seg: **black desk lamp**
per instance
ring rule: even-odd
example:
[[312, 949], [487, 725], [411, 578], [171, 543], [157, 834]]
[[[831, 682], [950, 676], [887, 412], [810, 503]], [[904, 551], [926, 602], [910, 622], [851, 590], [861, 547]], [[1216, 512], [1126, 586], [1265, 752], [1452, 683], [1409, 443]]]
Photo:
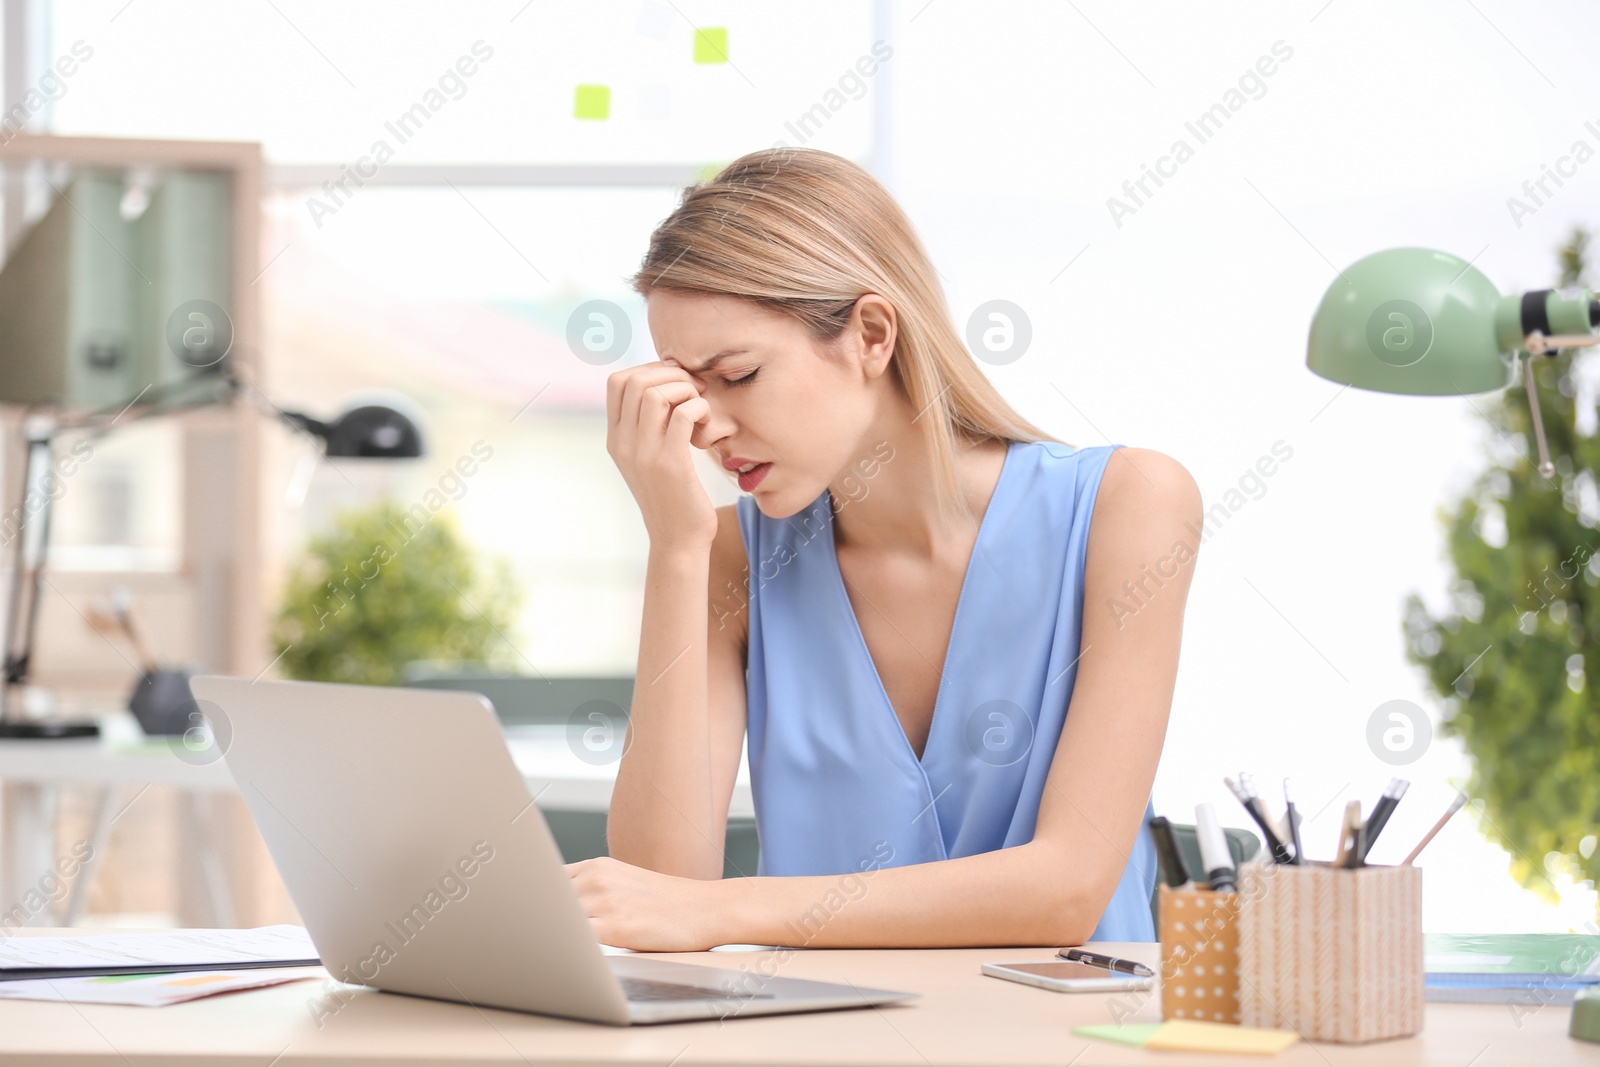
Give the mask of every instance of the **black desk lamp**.
[[[3, 680], [0, 684], [0, 738], [52, 739], [97, 736], [99, 726], [93, 721], [17, 721], [12, 714], [13, 693], [28, 681], [38, 621], [40, 592], [49, 548], [51, 507], [55, 493], [49, 483], [55, 437], [68, 430], [89, 430], [91, 438], [105, 436], [121, 426], [159, 415], [224, 404], [245, 393], [246, 387], [224, 367], [215, 372], [192, 376], [162, 389], [147, 390], [154, 398], [128, 418], [132, 404], [98, 410], [73, 418], [60, 418], [33, 411], [25, 417], [26, 463], [21, 496], [13, 514], [18, 521], [3, 646]], [[300, 413], [281, 410], [263, 398], [261, 404], [272, 414], [322, 440], [328, 458], [418, 458], [424, 453], [421, 432], [413, 419], [386, 405], [366, 404], [353, 408], [327, 423]], [[158, 702], [180, 709], [189, 701], [186, 675], [180, 686], [162, 670], [142, 675], [133, 702], [149, 704], [152, 694], [163, 694]], [[30, 587], [24, 616], [22, 594], [25, 582]], [[36, 541], [30, 568], [28, 541]], [[179, 715], [178, 733], [187, 725], [186, 716]], [[163, 708], [142, 708], [160, 717]]]
[[322, 440], [327, 458], [370, 458], [393, 459], [417, 458], [423, 455], [422, 439], [416, 423], [398, 410], [384, 405], [366, 404], [348, 410], [330, 423], [324, 423], [297, 412], [279, 411], [281, 417]]

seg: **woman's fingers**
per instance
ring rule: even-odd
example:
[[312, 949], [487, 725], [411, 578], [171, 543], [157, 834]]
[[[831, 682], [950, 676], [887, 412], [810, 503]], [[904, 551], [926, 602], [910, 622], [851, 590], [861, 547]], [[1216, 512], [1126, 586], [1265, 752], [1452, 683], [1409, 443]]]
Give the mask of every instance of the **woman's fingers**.
[[696, 425], [709, 421], [710, 409], [691, 377], [681, 367], [658, 362], [617, 372], [607, 380], [608, 425], [607, 449], [639, 504], [652, 544], [706, 548], [718, 528], [714, 508], [694, 469], [690, 452]]
[[[687, 382], [693, 384], [694, 379], [680, 366], [663, 363], [643, 363], [612, 374], [606, 381], [606, 409], [609, 414], [616, 414], [618, 422], [626, 422], [630, 418], [638, 422], [638, 404], [645, 391], [664, 382]], [[613, 393], [618, 401], [615, 411], [611, 411], [610, 399]]]
[[[694, 384], [680, 368], [658, 364], [643, 365], [613, 374], [608, 380], [608, 449], [614, 457], [634, 454], [643, 440], [640, 434], [642, 420], [652, 417], [648, 414], [651, 406], [650, 394], [655, 387], [670, 385], [692, 390]], [[670, 403], [659, 410], [659, 425], [664, 432]]]
[[699, 399], [699, 391], [692, 383], [682, 380], [662, 382], [646, 387], [640, 399], [638, 428], [640, 432], [666, 433], [675, 406], [694, 398]]
[[613, 427], [637, 424], [639, 406], [643, 395], [650, 387], [668, 382], [677, 381], [692, 385], [692, 380], [687, 373], [679, 367], [658, 362], [645, 364], [613, 373], [608, 379], [608, 421]]
[[688, 446], [692, 445], [692, 436], [697, 425], [707, 420], [710, 414], [710, 407], [708, 402], [696, 392], [694, 397], [677, 404], [672, 410], [665, 437], [665, 447], [672, 450], [682, 451]]

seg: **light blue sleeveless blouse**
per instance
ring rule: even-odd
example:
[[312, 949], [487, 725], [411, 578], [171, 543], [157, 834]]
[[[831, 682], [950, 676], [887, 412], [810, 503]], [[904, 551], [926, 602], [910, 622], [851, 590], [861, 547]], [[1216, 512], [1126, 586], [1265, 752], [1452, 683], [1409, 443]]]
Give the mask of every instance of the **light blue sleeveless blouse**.
[[[807, 509], [781, 521], [764, 516], [749, 495], [736, 503], [750, 569], [747, 689], [749, 764], [760, 849], [759, 875], [832, 875], [961, 857], [1027, 843], [1034, 834], [1040, 802], [1075, 683], [1083, 613], [1083, 581], [1091, 514], [1106, 462], [1118, 444], [1076, 449], [1052, 442], [1012, 442], [980, 527], [959, 599], [923, 758], [918, 760], [882, 685], [846, 591], [835, 553], [832, 496], [827, 490]], [[1094, 930], [1093, 940], [1154, 941], [1150, 903], [1157, 867], [1149, 829], [1142, 825], [1116, 891]]]

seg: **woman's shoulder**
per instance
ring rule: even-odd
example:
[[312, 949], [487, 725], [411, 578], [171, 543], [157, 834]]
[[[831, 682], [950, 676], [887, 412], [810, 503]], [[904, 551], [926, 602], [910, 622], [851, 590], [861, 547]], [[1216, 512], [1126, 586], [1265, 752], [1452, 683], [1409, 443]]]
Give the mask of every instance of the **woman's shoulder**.
[[1076, 446], [1053, 440], [1013, 442], [1013, 447], [1032, 449], [1038, 454], [1042, 463], [1058, 466], [1065, 462], [1080, 468], [1102, 469], [1101, 490], [1117, 489], [1131, 479], [1140, 481], [1159, 492], [1170, 493], [1194, 485], [1194, 480], [1185, 467], [1174, 457], [1152, 449], [1113, 444], [1086, 446]]
[[1198, 497], [1198, 488], [1194, 478], [1178, 459], [1154, 449], [1125, 446], [1119, 446], [1107, 456], [1103, 485], [1107, 483], [1116, 488], [1137, 482], [1149, 489], [1164, 495], [1177, 494], [1181, 496], [1191, 489]]
[[1202, 510], [1201, 494], [1195, 479], [1178, 459], [1154, 449], [1124, 446], [1100, 446], [1105, 453], [1095, 512], [1109, 517], [1111, 521], [1133, 526], [1159, 518], [1198, 519]]

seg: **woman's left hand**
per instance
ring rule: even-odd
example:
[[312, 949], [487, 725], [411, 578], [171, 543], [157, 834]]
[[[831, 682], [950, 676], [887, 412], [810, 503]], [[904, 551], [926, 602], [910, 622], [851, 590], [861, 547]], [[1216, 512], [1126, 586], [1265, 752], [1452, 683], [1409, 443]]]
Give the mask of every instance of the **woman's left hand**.
[[702, 951], [734, 940], [725, 934], [725, 910], [715, 898], [722, 883], [667, 875], [605, 856], [565, 865], [601, 944], [641, 951]]

